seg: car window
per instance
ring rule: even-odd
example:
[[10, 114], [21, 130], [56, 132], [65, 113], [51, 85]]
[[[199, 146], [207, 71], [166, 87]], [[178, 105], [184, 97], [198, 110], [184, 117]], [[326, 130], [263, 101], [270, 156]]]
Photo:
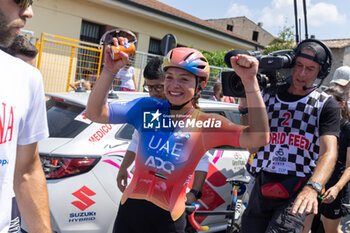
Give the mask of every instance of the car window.
[[205, 110], [201, 110], [204, 112], [210, 114], [217, 114], [223, 116], [227, 118], [229, 117], [226, 117], [226, 115], [223, 111], [219, 111]]
[[232, 119], [230, 119], [233, 123], [238, 124], [240, 124], [240, 116], [239, 112], [231, 112], [232, 114]]
[[84, 111], [84, 107], [77, 106], [53, 99], [49, 99], [46, 103], [48, 124], [50, 137], [67, 138], [73, 138], [85, 129], [91, 123], [88, 121], [78, 120], [78, 116]]
[[135, 129], [132, 125], [128, 124], [125, 124], [119, 131], [115, 134], [115, 138], [121, 140], [130, 140], [132, 139], [132, 135]]

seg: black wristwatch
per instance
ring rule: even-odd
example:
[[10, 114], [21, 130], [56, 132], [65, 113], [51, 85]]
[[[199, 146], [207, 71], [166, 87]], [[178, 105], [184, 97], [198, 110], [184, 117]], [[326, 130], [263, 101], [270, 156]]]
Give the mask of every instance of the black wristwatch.
[[196, 199], [200, 199], [202, 196], [202, 192], [197, 190], [191, 189], [190, 192], [194, 194], [196, 198]]
[[313, 181], [308, 181], [306, 185], [308, 185], [312, 187], [316, 192], [317, 190], [318, 195], [321, 195], [322, 194], [322, 190], [323, 188], [321, 184], [317, 182]]

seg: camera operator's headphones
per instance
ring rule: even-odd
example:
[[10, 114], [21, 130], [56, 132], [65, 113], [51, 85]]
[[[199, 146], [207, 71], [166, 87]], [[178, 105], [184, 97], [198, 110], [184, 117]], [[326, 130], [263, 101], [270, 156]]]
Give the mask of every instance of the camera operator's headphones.
[[[318, 74], [318, 78], [324, 80], [330, 72], [333, 58], [333, 54], [329, 47], [319, 40], [313, 39], [306, 39], [299, 43], [297, 47], [294, 49], [296, 57], [300, 56], [314, 61], [321, 65], [321, 68]], [[305, 47], [309, 47], [313, 48], [316, 52], [317, 53], [313, 56], [301, 53], [301, 50]], [[315, 46], [315, 42], [318, 45], [320, 46]], [[324, 55], [322, 51], [322, 49], [324, 51]]]

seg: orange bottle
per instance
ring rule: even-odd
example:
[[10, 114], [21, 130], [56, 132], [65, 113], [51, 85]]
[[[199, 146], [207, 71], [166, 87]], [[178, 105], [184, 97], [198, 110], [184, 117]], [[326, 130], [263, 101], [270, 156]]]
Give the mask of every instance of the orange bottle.
[[116, 60], [121, 59], [120, 52], [122, 52], [126, 53], [130, 56], [134, 56], [135, 54], [135, 47], [134, 43], [130, 42], [132, 43], [128, 43], [125, 45], [111, 46], [111, 56], [113, 60]]

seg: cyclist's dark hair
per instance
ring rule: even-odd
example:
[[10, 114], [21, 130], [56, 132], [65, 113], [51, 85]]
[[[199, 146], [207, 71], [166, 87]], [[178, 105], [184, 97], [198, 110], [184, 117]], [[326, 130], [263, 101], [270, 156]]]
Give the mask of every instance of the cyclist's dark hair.
[[193, 105], [195, 109], [200, 109], [199, 104], [200, 92], [196, 92], [196, 93], [192, 100], [192, 105]]
[[337, 102], [342, 103], [340, 102], [345, 102], [345, 103], [344, 107], [341, 108], [341, 117], [346, 119], [349, 120], [350, 120], [350, 112], [348, 108], [348, 106], [346, 102], [346, 96], [344, 92], [340, 87], [336, 86], [333, 86], [329, 87], [324, 91], [328, 94], [332, 95]]
[[204, 81], [206, 80], [202, 77], [200, 77], [196, 76], [196, 90], [193, 97], [191, 101], [192, 101], [192, 104], [195, 109], [200, 109], [199, 104], [199, 98], [201, 97], [201, 93], [203, 90], [201, 86], [198, 84]]
[[154, 57], [149, 60], [145, 68], [144, 67], [143, 75], [145, 79], [154, 80], [164, 78], [164, 72], [161, 66], [163, 62], [163, 61], [160, 57], [156, 56], [158, 57]]
[[8, 48], [4, 48], [3, 51], [13, 56], [20, 55], [22, 55], [31, 58], [35, 58], [38, 53], [38, 51], [34, 45], [23, 35], [18, 35], [15, 39], [13, 43]]

